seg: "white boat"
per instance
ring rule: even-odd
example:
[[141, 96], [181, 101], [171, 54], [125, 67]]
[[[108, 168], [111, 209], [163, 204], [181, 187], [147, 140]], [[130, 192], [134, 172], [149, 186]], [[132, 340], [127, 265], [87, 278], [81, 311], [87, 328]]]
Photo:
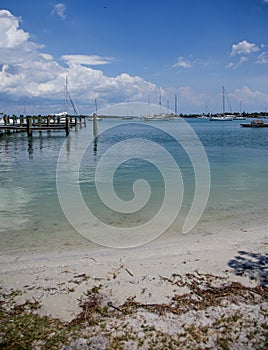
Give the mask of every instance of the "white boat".
[[66, 112], [62, 112], [58, 113], [52, 115], [58, 117], [63, 117], [68, 115], [68, 113]]
[[246, 120], [246, 117], [245, 117], [241, 115], [237, 115], [239, 116], [235, 116], [234, 115], [233, 120]]
[[[94, 121], [94, 117], [88, 117], [89, 122], [90, 121]], [[102, 118], [98, 117], [96, 117], [97, 122], [98, 121], [102, 120]]]
[[222, 89], [223, 106], [223, 113], [218, 115], [211, 116], [209, 120], [212, 121], [231, 121], [233, 120], [233, 116], [231, 115], [226, 114], [225, 111], [225, 92], [224, 85]]
[[208, 119], [210, 118], [206, 115], [201, 115], [196, 118], [200, 119]]
[[153, 116], [147, 115], [144, 116], [143, 119], [146, 120], [158, 121], [169, 120], [171, 116], [171, 114], [161, 113], [163, 114], [154, 114]]
[[224, 115], [219, 115], [215, 116], [210, 117], [210, 119], [208, 120], [213, 121], [232, 121], [233, 119], [233, 117], [232, 116]]

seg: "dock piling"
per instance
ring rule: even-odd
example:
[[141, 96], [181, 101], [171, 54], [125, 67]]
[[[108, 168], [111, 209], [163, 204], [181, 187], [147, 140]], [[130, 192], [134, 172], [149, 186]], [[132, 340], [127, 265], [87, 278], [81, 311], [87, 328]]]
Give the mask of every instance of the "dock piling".
[[70, 119], [67, 115], [66, 117], [66, 121], [65, 126], [66, 136], [68, 136], [70, 132]]
[[27, 132], [28, 136], [32, 136], [32, 117], [28, 116], [26, 117], [27, 123]]
[[93, 115], [93, 135], [95, 139], [97, 136], [97, 115], [95, 112]]

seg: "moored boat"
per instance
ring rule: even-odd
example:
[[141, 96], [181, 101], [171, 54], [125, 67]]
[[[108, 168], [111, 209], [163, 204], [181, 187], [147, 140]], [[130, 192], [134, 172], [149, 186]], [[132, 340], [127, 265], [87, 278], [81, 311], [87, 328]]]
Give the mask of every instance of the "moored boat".
[[268, 127], [268, 124], [265, 124], [263, 120], [255, 120], [251, 121], [251, 123], [245, 123], [239, 124], [243, 127], [259, 128], [264, 127]]
[[223, 110], [222, 114], [215, 115], [210, 117], [209, 121], [231, 121], [233, 120], [233, 116], [225, 113], [225, 89], [223, 85], [222, 90], [223, 106]]
[[233, 117], [229, 115], [219, 115], [215, 116], [210, 117], [210, 119], [208, 120], [213, 121], [232, 121], [233, 119]]
[[241, 115], [237, 115], [233, 117], [233, 120], [246, 120], [246, 117]]

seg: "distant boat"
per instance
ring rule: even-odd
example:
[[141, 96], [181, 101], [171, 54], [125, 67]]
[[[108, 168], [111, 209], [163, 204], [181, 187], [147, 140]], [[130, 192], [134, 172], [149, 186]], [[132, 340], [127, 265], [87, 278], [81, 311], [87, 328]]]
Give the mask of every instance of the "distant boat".
[[241, 106], [241, 100], [240, 102], [240, 112], [237, 116], [236, 114], [233, 119], [236, 120], [246, 120], [247, 118], [245, 116], [241, 114], [241, 109], [242, 111]]
[[246, 120], [246, 117], [241, 115], [236, 115], [238, 116], [234, 116], [233, 119], [234, 120]]
[[241, 124], [242, 127], [248, 127], [255, 128], [268, 127], [268, 124], [265, 124], [263, 120], [254, 120], [252, 121], [250, 122], [252, 123]]
[[[94, 121], [94, 117], [88, 117], [89, 122], [90, 121]], [[98, 117], [96, 117], [97, 122], [98, 121], [102, 120], [102, 118]]]
[[224, 85], [222, 89], [223, 106], [223, 110], [222, 114], [213, 116], [210, 117], [210, 121], [232, 121], [234, 116], [230, 115], [225, 114], [225, 90]]
[[54, 114], [49, 114], [49, 116], [62, 117], [67, 116], [68, 113], [66, 112], [62, 112]]
[[126, 116], [121, 118], [123, 119], [121, 120], [131, 120], [134, 118], [130, 116]]
[[208, 119], [210, 118], [206, 115], [200, 115], [196, 118], [201, 119]]
[[213, 121], [232, 121], [233, 119], [233, 117], [228, 115], [219, 115], [215, 116], [210, 117], [210, 119], [208, 120]]
[[153, 116], [147, 115], [143, 116], [144, 120], [158, 121], [163, 121], [168, 120], [174, 115], [163, 113], [161, 114], [154, 114]]

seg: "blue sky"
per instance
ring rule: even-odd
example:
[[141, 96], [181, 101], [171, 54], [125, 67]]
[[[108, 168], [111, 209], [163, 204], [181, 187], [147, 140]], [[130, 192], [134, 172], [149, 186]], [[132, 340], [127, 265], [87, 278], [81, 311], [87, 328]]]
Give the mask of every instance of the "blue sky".
[[178, 113], [187, 113], [220, 112], [222, 108], [221, 101], [221, 93], [223, 84], [233, 111], [239, 111], [241, 105], [244, 111], [265, 111], [268, 107], [268, 0], [133, 0], [71, 0], [58, 2], [51, 0], [2, 0], [0, 4], [0, 112], [22, 114], [27, 108], [27, 113], [56, 113], [64, 110], [64, 78], [68, 76], [70, 93], [81, 113], [90, 114], [95, 110], [94, 101], [97, 100], [99, 108], [126, 101], [159, 103], [159, 90], [161, 90], [162, 105], [174, 109], [174, 95], [178, 94]]

